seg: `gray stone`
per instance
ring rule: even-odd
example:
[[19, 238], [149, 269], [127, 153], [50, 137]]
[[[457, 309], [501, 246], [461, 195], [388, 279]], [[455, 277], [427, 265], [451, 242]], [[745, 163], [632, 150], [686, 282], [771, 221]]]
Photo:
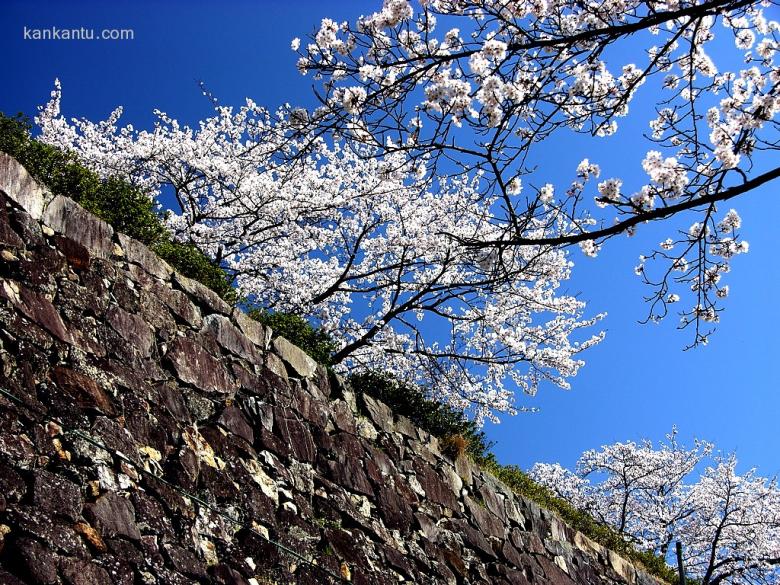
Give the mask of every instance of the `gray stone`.
[[194, 300], [197, 304], [207, 308], [212, 312], [218, 312], [226, 315], [230, 315], [232, 311], [231, 306], [221, 298], [216, 293], [200, 283], [183, 275], [178, 272], [174, 272], [174, 282]]
[[206, 569], [204, 563], [198, 559], [196, 555], [190, 551], [178, 546], [170, 544], [166, 544], [164, 548], [171, 563], [177, 571], [193, 578], [204, 579], [207, 577]]
[[288, 341], [283, 337], [279, 336], [273, 340], [273, 348], [281, 358], [299, 377], [308, 378], [315, 374], [317, 367], [317, 363], [302, 350]]
[[502, 523], [506, 521], [506, 515], [503, 494], [499, 494], [494, 490], [489, 488], [489, 484], [485, 484], [480, 487], [479, 492], [483, 499], [488, 510], [502, 521]]
[[273, 353], [268, 353], [265, 357], [265, 366], [272, 372], [289, 383], [289, 380], [286, 368], [281, 358], [277, 355]]
[[463, 486], [463, 482], [459, 475], [455, 471], [451, 466], [445, 465], [440, 471], [446, 480], [453, 492], [456, 496], [460, 495]]
[[200, 328], [203, 322], [200, 311], [196, 305], [191, 302], [187, 294], [179, 290], [173, 289], [169, 284], [156, 281], [149, 287], [149, 292], [158, 298], [181, 320], [195, 328]]
[[29, 582], [41, 585], [52, 585], [59, 582], [57, 574], [58, 555], [37, 541], [26, 538], [21, 538], [15, 544], [17, 560], [24, 568], [31, 578]]
[[113, 251], [113, 228], [108, 224], [85, 210], [71, 199], [57, 195], [45, 208], [42, 219], [44, 223], [56, 231], [77, 242], [83, 246], [94, 256], [102, 258], [110, 258]]
[[206, 316], [203, 320], [203, 325], [204, 329], [209, 331], [223, 348], [232, 353], [247, 360], [253, 364], [258, 364], [262, 363], [262, 357], [253, 343], [236, 327], [232, 323], [228, 317], [217, 314], [212, 314]]
[[37, 294], [20, 284], [10, 280], [0, 280], [0, 297], [8, 300], [28, 318], [62, 341], [68, 343], [73, 343], [72, 338], [60, 316], [53, 304], [41, 295]]
[[112, 538], [116, 536], [123, 536], [133, 540], [140, 540], [141, 536], [139, 529], [136, 523], [135, 511], [129, 500], [115, 493], [109, 492], [99, 497], [94, 503], [85, 505], [85, 513], [101, 534], [103, 538]]
[[262, 350], [266, 351], [270, 348], [271, 338], [272, 334], [270, 328], [253, 319], [237, 307], [233, 309], [232, 316], [241, 331], [256, 345]]
[[474, 465], [468, 456], [463, 455], [456, 457], [455, 466], [456, 471], [463, 481], [466, 486], [471, 486], [473, 482], [472, 477], [472, 469]]
[[369, 415], [376, 425], [385, 430], [392, 428], [393, 414], [389, 407], [383, 403], [365, 394], [362, 395], [362, 400]]
[[503, 524], [483, 506], [468, 496], [464, 498], [468, 512], [477, 528], [484, 534], [501, 538], [506, 538], [505, 529]]
[[53, 196], [31, 177], [23, 166], [8, 154], [0, 152], [0, 189], [30, 215], [34, 219], [39, 221], [42, 217], [45, 203]]
[[167, 361], [172, 365], [177, 375], [182, 382], [192, 385], [202, 391], [213, 393], [232, 394], [237, 388], [237, 383], [229, 375], [224, 365], [205, 350], [201, 345], [190, 339], [180, 337], [173, 342], [166, 356]]
[[73, 399], [77, 405], [83, 408], [95, 408], [106, 414], [113, 414], [115, 410], [108, 395], [95, 380], [77, 371], [62, 366], [58, 366], [51, 370], [51, 376], [59, 391], [63, 391]]
[[411, 420], [404, 416], [400, 415], [396, 419], [394, 427], [396, 431], [410, 438], [414, 439], [418, 439], [418, 434], [417, 429], [411, 421]]
[[118, 238], [121, 246], [125, 253], [125, 257], [129, 262], [139, 265], [150, 274], [162, 280], [168, 280], [173, 272], [173, 268], [158, 256], [144, 244], [124, 234], [119, 233]]
[[414, 459], [414, 468], [416, 476], [425, 493], [427, 498], [434, 502], [452, 510], [458, 510], [458, 502], [452, 491], [438, 475], [431, 466], [419, 459]]
[[106, 570], [93, 562], [85, 559], [64, 558], [60, 564], [62, 573], [68, 585], [112, 585], [113, 582]]
[[254, 444], [254, 433], [251, 426], [241, 411], [234, 406], [227, 406], [218, 419], [219, 424], [232, 433], [244, 439], [250, 444]]
[[316, 460], [317, 450], [309, 429], [294, 417], [293, 413], [280, 409], [274, 409], [274, 433], [282, 439], [291, 456], [304, 463], [312, 463]]
[[33, 504], [41, 510], [53, 515], [61, 515], [74, 523], [80, 516], [83, 504], [80, 488], [72, 482], [60, 476], [44, 470], [35, 471], [33, 486]]

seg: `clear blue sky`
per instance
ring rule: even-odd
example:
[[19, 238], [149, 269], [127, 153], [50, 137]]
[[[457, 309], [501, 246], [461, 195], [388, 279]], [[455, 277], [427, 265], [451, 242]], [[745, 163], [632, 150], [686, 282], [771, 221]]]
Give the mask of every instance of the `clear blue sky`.
[[[647, 310], [642, 300], [643, 289], [632, 270], [640, 253], [672, 234], [670, 226], [645, 227], [635, 239], [614, 240], [594, 261], [574, 252], [575, 276], [567, 287], [589, 301], [592, 312], [608, 311], [606, 340], [586, 354], [587, 365], [574, 380], [571, 392], [545, 387], [531, 404], [542, 409], [538, 414], [520, 415], [488, 429], [500, 461], [527, 467], [537, 461], [558, 461], [570, 467], [583, 450], [619, 440], [647, 438], [659, 440], [677, 423], [683, 441], [695, 436], [714, 441], [722, 450], [736, 450], [743, 468], [755, 466], [765, 475], [780, 473], [780, 435], [776, 427], [780, 419], [779, 328], [776, 220], [780, 215], [779, 186], [771, 186], [735, 202], [743, 220], [743, 233], [752, 246], [749, 254], [735, 259], [728, 281], [732, 291], [719, 328], [708, 347], [682, 352], [691, 337], [675, 330], [675, 319], [659, 326], [638, 325]], [[47, 101], [55, 76], [62, 80], [64, 114], [102, 120], [116, 105], [124, 105], [124, 122], [149, 128], [156, 107], [191, 125], [210, 114], [208, 101], [200, 94], [196, 82], [202, 79], [223, 104], [241, 104], [247, 96], [271, 108], [283, 103], [310, 104], [310, 79], [297, 75], [289, 40], [310, 32], [323, 16], [350, 20], [373, 9], [372, 2], [339, 0], [184, 2], [53, 2], [6, 0], [0, 5], [0, 110], [6, 113], [24, 112], [33, 116], [36, 106]], [[584, 155], [601, 163], [608, 173], [640, 173], [642, 153], [635, 138], [646, 127], [628, 125], [615, 140], [595, 143], [572, 141], [540, 151], [538, 159], [546, 182], [563, 182], [559, 169], [572, 169]], [[134, 29], [133, 41], [36, 41], [23, 39], [24, 28], [78, 27]]]

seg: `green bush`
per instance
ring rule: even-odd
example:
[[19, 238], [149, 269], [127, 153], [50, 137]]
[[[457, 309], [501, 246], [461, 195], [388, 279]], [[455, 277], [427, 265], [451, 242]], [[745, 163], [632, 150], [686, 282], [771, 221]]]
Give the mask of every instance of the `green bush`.
[[152, 249], [179, 272], [184, 275], [199, 282], [218, 294], [222, 299], [231, 304], [237, 302], [237, 293], [232, 284], [232, 280], [223, 269], [214, 263], [193, 244], [174, 241], [168, 237], [152, 246]]
[[250, 317], [270, 327], [277, 334], [283, 337], [304, 351], [319, 363], [329, 367], [333, 365], [333, 355], [337, 348], [336, 342], [323, 330], [314, 327], [303, 317], [297, 314], [280, 312], [271, 312], [265, 309], [254, 307], [246, 311]]
[[81, 165], [74, 155], [32, 139], [30, 135], [31, 126], [30, 121], [19, 115], [13, 119], [0, 113], [0, 149], [14, 157], [40, 182], [44, 184], [55, 194], [71, 197], [86, 209], [105, 220], [117, 230], [151, 246], [167, 237], [167, 232], [155, 208], [154, 203], [146, 194], [124, 181], [117, 178], [102, 180], [97, 174]]
[[408, 418], [418, 427], [441, 439], [457, 436], [462, 437], [466, 443], [466, 453], [477, 461], [494, 461], [494, 455], [488, 451], [493, 446], [475, 423], [467, 418], [463, 412], [426, 397], [423, 390], [415, 385], [402, 382], [387, 373], [370, 371], [351, 375], [348, 380], [356, 393], [369, 395], [387, 404], [395, 414], [402, 415]]
[[163, 223], [164, 216], [158, 211], [153, 200], [140, 189], [117, 177], [102, 179], [94, 172], [81, 165], [76, 156], [32, 139], [30, 120], [19, 114], [13, 118], [0, 113], [0, 150], [14, 157], [37, 180], [47, 186], [52, 193], [70, 197], [86, 209], [111, 225], [117, 231], [139, 240], [151, 248], [181, 273], [200, 282], [213, 290], [228, 302], [235, 302], [236, 294], [226, 273], [192, 244], [175, 242]]

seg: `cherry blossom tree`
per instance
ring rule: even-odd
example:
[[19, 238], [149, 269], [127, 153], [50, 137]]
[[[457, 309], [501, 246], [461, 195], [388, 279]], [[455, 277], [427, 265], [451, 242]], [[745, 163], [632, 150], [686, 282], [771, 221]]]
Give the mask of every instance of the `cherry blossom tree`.
[[[780, 178], [777, 153], [779, 145], [780, 71], [776, 62], [780, 24], [768, 19], [774, 0], [609, 0], [597, 3], [574, 0], [419, 0], [384, 0], [380, 9], [351, 23], [324, 19], [306, 43], [293, 39], [300, 73], [312, 75], [320, 108], [300, 116], [316, 136], [337, 132], [372, 146], [372, 154], [400, 153], [412, 160], [424, 160], [430, 171], [442, 176], [482, 175], [478, 191], [492, 211], [493, 237], [451, 235], [456, 241], [476, 249], [504, 250], [528, 245], [579, 246], [586, 255], [595, 256], [606, 241], [620, 234], [632, 235], [642, 224], [687, 214], [689, 230], [672, 223], [668, 238], [643, 256], [635, 271], [651, 287], [649, 320], [660, 320], [679, 305], [680, 327], [694, 330], [692, 345], [706, 342], [729, 290], [721, 281], [733, 257], [749, 250], [740, 236], [741, 220], [736, 211], [718, 205]], [[577, 133], [599, 141], [615, 135], [641, 91], [653, 94], [655, 109], [648, 119], [647, 145], [636, 153], [635, 165], [646, 173], [643, 181], [620, 176], [600, 177], [597, 141], [591, 156], [572, 169], [570, 177], [551, 176], [544, 161], [534, 157], [539, 143]]]
[[[677, 444], [674, 430], [667, 438], [669, 442], [656, 448], [649, 441], [620, 443], [585, 452], [580, 458], [574, 473], [556, 464], [536, 464], [530, 472], [534, 479], [574, 505], [587, 511], [604, 524], [610, 525], [642, 549], [651, 550], [670, 561], [675, 540], [682, 542], [687, 576], [700, 579], [703, 585], [722, 583], [776, 583], [780, 572], [780, 490], [775, 480], [759, 477], [753, 469], [740, 476], [736, 471], [737, 461], [733, 455], [713, 455], [713, 445], [702, 441], [687, 449]], [[691, 482], [698, 465], [709, 463], [696, 481]]]
[[[345, 140], [329, 141], [300, 131], [300, 120], [283, 112], [271, 114], [250, 100], [239, 109], [217, 106], [214, 114], [192, 129], [159, 111], [156, 126], [147, 132], [119, 126], [121, 107], [102, 123], [66, 119], [60, 114], [61, 92], [58, 82], [50, 100], [37, 117], [42, 141], [77, 154], [82, 161], [103, 176], [123, 176], [155, 197], [171, 195], [177, 204], [167, 223], [177, 238], [192, 242], [234, 274], [240, 295], [263, 307], [306, 315], [333, 336], [340, 345], [333, 361], [344, 371], [378, 368], [426, 387], [432, 396], [456, 408], [469, 409], [478, 421], [525, 408], [514, 403], [517, 390], [533, 395], [544, 381], [566, 388], [583, 362], [578, 354], [602, 339], [602, 333], [579, 333], [595, 324], [602, 315], [584, 318], [584, 302], [557, 290], [572, 268], [566, 252], [544, 244], [496, 252], [462, 247], [450, 234], [465, 239], [492, 239], [500, 235], [490, 218], [492, 201], [479, 194], [480, 176], [435, 178], [428, 172], [425, 158], [415, 161], [400, 153], [375, 154], [374, 147]], [[536, 219], [525, 229], [541, 239], [552, 229]]]

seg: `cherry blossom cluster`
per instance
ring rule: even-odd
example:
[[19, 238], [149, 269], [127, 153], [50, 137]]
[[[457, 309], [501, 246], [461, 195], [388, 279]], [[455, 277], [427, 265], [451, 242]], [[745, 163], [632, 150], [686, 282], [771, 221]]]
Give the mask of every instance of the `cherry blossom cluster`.
[[[640, 256], [640, 262], [634, 270], [647, 283], [657, 288], [652, 310], [651, 318], [657, 319], [656, 315], [664, 316], [668, 306], [679, 302], [682, 295], [691, 295], [697, 300], [692, 308], [680, 311], [681, 328], [693, 324], [696, 330], [696, 342], [706, 344], [711, 331], [704, 328], [702, 324], [714, 324], [718, 322], [721, 309], [716, 304], [719, 299], [725, 299], [729, 293], [729, 286], [722, 282], [722, 277], [731, 271], [731, 261], [734, 257], [749, 252], [749, 243], [740, 237], [741, 219], [736, 210], [731, 209], [721, 216], [714, 208], [704, 216], [704, 223], [695, 222], [685, 231], [679, 231], [676, 239], [669, 238], [658, 244], [658, 249], [649, 256]], [[660, 265], [662, 274], [657, 274], [658, 270], [652, 271], [650, 264]]]
[[[514, 399], [517, 390], [533, 395], [544, 381], [566, 388], [583, 363], [578, 354], [602, 339], [603, 334], [588, 332], [602, 316], [584, 318], [585, 303], [559, 291], [560, 284], [569, 278], [572, 264], [565, 250], [540, 245], [481, 252], [457, 244], [457, 238], [495, 238], [502, 228], [489, 219], [496, 202], [480, 195], [480, 176], [432, 178], [423, 160], [412, 161], [402, 153], [375, 154], [372, 147], [344, 140], [331, 142], [299, 131], [301, 113], [267, 112], [249, 99], [241, 108], [220, 107], [195, 128], [184, 126], [162, 111], [151, 131], [119, 126], [120, 108], [104, 122], [65, 119], [60, 113], [61, 91], [58, 83], [49, 102], [39, 110], [40, 140], [71, 152], [103, 176], [121, 176], [146, 190], [154, 198], [172, 195], [178, 203], [166, 221], [177, 238], [192, 242], [235, 275], [240, 295], [271, 310], [305, 314], [340, 343], [335, 358], [343, 370], [379, 368], [428, 388], [431, 395], [452, 406], [470, 410], [478, 420], [520, 410]], [[555, 232], [542, 217], [524, 226], [530, 237], [542, 237]], [[359, 103], [362, 94], [356, 91], [351, 99]], [[323, 38], [336, 29], [325, 27]]]
[[[557, 464], [536, 464], [530, 473], [533, 478], [579, 508], [587, 511], [600, 521], [613, 527], [641, 548], [655, 552], [671, 562], [676, 541], [682, 542], [687, 576], [698, 579], [705, 585], [719, 583], [774, 583], [780, 576], [780, 489], [775, 481], [758, 476], [754, 469], [738, 475], [736, 458], [732, 455], [715, 454], [712, 444], [697, 440], [692, 448], [685, 448], [677, 443], [675, 429], [668, 437], [668, 442], [655, 447], [648, 441], [618, 443], [585, 452], [578, 461], [576, 471], [569, 471]], [[699, 475], [696, 468], [707, 465]]]
[[[639, 1], [613, 0], [602, 2], [514, 0], [384, 0], [380, 9], [351, 23], [324, 19], [307, 44], [294, 43], [301, 72], [314, 74], [322, 104], [310, 119], [318, 133], [359, 127], [357, 138], [384, 153], [402, 153], [411, 160], [424, 160], [430, 174], [480, 176], [480, 196], [497, 201], [493, 223], [502, 233], [492, 240], [474, 238], [463, 242], [477, 247], [533, 244], [518, 228], [530, 221], [566, 218], [568, 231], [559, 230], [558, 245], [578, 244], [585, 256], [596, 256], [606, 240], [623, 233], [631, 235], [645, 223], [684, 213], [698, 214], [697, 223], [707, 225], [718, 212], [717, 203], [780, 178], [776, 151], [780, 149], [780, 67], [776, 61], [780, 40], [780, 25], [770, 18], [776, 0], [745, 2], [734, 0]], [[706, 323], [716, 322], [723, 288], [703, 286], [713, 268], [704, 247], [719, 257], [718, 275], [727, 271], [728, 259], [748, 248], [736, 239], [712, 240], [718, 229], [709, 229], [690, 247], [677, 245], [678, 256], [660, 248], [643, 256], [667, 263], [647, 283], [653, 287], [649, 320], [666, 317], [668, 300], [685, 296], [668, 288], [680, 283], [691, 299], [679, 313], [683, 327], [694, 326], [694, 345], [707, 341]], [[596, 182], [600, 169], [594, 161], [577, 170], [577, 179], [567, 190], [544, 163], [532, 162], [534, 145], [544, 140], [566, 140], [566, 131], [607, 138], [618, 132], [620, 119], [630, 114], [635, 95], [644, 90], [658, 96], [656, 110], [648, 116], [648, 142], [626, 164], [645, 172], [645, 181], [615, 175]], [[521, 185], [544, 185], [533, 198]]]

